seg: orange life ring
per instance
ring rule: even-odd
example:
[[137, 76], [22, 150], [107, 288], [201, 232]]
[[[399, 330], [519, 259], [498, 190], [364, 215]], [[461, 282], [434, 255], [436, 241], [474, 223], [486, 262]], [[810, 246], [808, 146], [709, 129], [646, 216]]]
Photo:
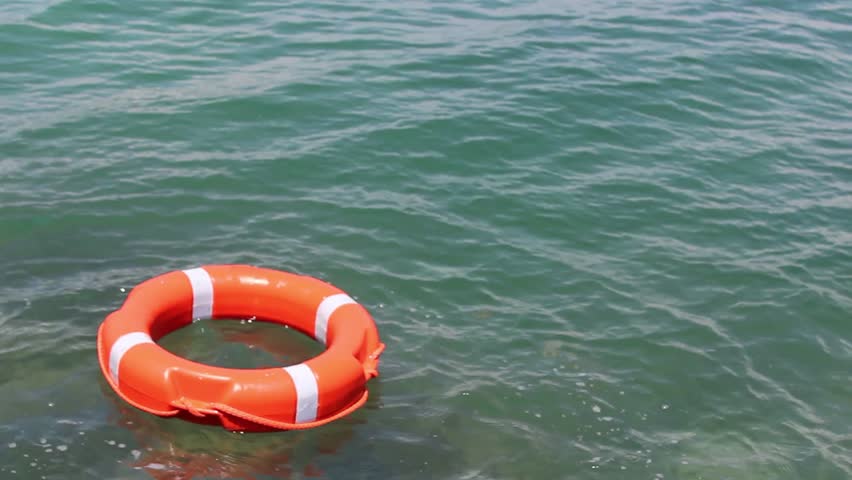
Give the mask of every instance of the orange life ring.
[[[322, 425], [349, 414], [364, 404], [368, 396], [366, 381], [378, 375], [379, 356], [384, 348], [373, 320], [367, 310], [338, 288], [315, 278], [245, 265], [212, 265], [164, 274], [145, 281], [133, 289], [120, 309], [108, 315], [98, 330], [97, 348], [101, 370], [109, 385], [128, 403], [144, 411], [163, 417], [179, 417], [203, 423], [220, 424], [227, 429], [249, 431], [303, 429]], [[316, 339], [327, 347], [323, 353], [303, 363], [282, 368], [234, 369], [205, 365], [174, 355], [156, 344], [159, 338], [198, 319], [219, 318], [245, 318], [249, 316], [292, 327]]]

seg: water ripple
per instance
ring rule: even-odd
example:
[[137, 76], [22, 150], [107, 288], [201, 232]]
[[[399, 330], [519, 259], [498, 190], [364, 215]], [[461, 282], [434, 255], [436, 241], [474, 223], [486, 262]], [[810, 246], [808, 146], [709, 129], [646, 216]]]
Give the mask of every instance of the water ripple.
[[[0, 375], [0, 475], [146, 478], [359, 475], [368, 478], [694, 478], [848, 478], [852, 472], [849, 423], [852, 289], [850, 143], [852, 12], [844, 2], [772, 5], [669, 1], [656, 4], [528, 2], [323, 2], [179, 3], [64, 0], [4, 3], [0, 8], [0, 47], [7, 62], [0, 69], [0, 202], [0, 361], [11, 366]], [[374, 313], [388, 349], [368, 406], [339, 424], [311, 432], [252, 438], [150, 418], [120, 403], [100, 381], [92, 344], [98, 323], [141, 280], [172, 269], [224, 262], [252, 263], [319, 276], [351, 292]]]

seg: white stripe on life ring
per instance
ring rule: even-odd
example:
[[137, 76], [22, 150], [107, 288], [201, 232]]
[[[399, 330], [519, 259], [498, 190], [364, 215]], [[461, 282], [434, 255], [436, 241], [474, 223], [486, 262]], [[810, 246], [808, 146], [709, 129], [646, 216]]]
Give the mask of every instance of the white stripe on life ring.
[[110, 374], [117, 388], [119, 384], [119, 369], [120, 363], [124, 355], [133, 347], [140, 344], [149, 343], [154, 343], [148, 334], [141, 332], [133, 332], [121, 336], [114, 342], [110, 350], [109, 361]]
[[317, 308], [315, 324], [315, 338], [324, 344], [327, 344], [327, 333], [328, 323], [330, 318], [336, 309], [344, 305], [358, 303], [346, 294], [341, 293], [329, 296], [324, 299]]
[[193, 294], [192, 320], [205, 319], [212, 318], [213, 304], [213, 287], [210, 275], [202, 268], [195, 268], [182, 271], [188, 278], [192, 286]]
[[295, 423], [302, 423], [315, 421], [317, 417], [318, 401], [318, 386], [316, 377], [308, 365], [304, 363], [283, 368], [289, 374], [293, 381], [295, 386], [297, 397]]

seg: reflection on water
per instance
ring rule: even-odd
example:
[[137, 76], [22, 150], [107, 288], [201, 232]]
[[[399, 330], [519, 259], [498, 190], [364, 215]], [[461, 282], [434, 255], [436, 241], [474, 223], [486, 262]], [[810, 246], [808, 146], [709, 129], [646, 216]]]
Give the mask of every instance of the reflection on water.
[[323, 456], [336, 456], [354, 436], [356, 427], [364, 422], [355, 414], [325, 427], [308, 431], [294, 431], [259, 433], [230, 432], [219, 427], [201, 425], [176, 419], [162, 419], [138, 410], [120, 400], [102, 381], [101, 390], [115, 407], [108, 422], [131, 433], [133, 438], [131, 455], [125, 464], [134, 470], [143, 471], [155, 480], [175, 480], [200, 478], [229, 479], [253, 479], [260, 475], [267, 475], [276, 478], [322, 477], [326, 474], [317, 463]]
[[[315, 477], [325, 475], [316, 461], [318, 455], [335, 455], [352, 438], [355, 426], [361, 422], [355, 415], [318, 430], [245, 434], [226, 431], [220, 427], [184, 421], [193, 419], [163, 419], [146, 414], [123, 402], [102, 384], [102, 390], [115, 406], [115, 414], [110, 423], [131, 430], [136, 443], [127, 466], [143, 471], [156, 480], [172, 480], [200, 478], [254, 478], [258, 475], [267, 475], [276, 478], [289, 478], [293, 475]], [[161, 344], [172, 352], [196, 361], [236, 368], [262, 368], [284, 366], [307, 360], [322, 351], [321, 346], [311, 339], [291, 329], [267, 323], [246, 320], [232, 321], [211, 320], [197, 322], [162, 338]], [[376, 405], [374, 397], [370, 403]]]

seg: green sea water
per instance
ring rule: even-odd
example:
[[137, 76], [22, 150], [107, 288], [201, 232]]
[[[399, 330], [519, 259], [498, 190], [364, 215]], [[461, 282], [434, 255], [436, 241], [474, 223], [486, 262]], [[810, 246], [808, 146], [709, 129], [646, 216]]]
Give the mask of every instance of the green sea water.
[[[360, 479], [843, 480], [852, 478], [852, 6], [848, 1], [434, 1], [356, 2], [230, 1], [4, 0], [0, 3], [0, 479]], [[341, 421], [309, 431], [249, 435], [149, 416], [123, 403], [102, 380], [95, 353], [96, 329], [135, 284], [158, 274], [213, 263], [245, 263], [317, 276], [347, 290], [373, 313], [387, 348], [367, 406]], [[162, 346], [195, 360], [235, 367], [290, 365], [321, 351], [312, 341], [284, 328], [254, 323], [204, 321], [163, 338]]]

